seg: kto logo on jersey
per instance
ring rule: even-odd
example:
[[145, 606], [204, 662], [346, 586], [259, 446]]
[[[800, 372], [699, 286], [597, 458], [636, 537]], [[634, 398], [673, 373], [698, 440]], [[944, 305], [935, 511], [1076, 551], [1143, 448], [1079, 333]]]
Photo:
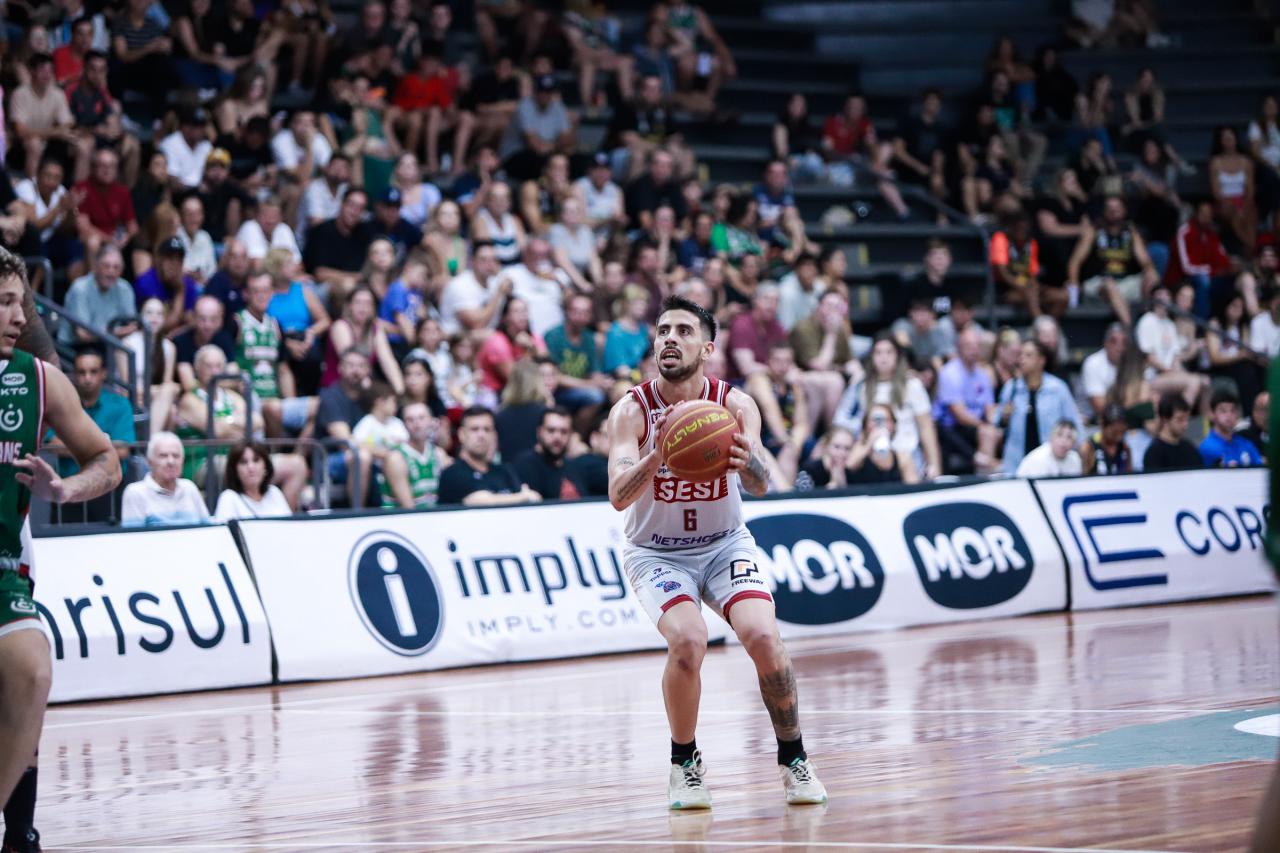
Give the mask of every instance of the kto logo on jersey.
[[885, 577], [881, 563], [867, 539], [853, 527], [833, 517], [808, 514], [789, 514], [756, 518], [747, 524], [757, 543], [758, 559], [756, 567], [772, 590], [778, 619], [792, 624], [819, 625], [843, 622], [859, 617], [872, 609], [883, 592]]
[[21, 409], [12, 405], [0, 410], [0, 430], [15, 432], [22, 427], [24, 420], [24, 415]]
[[443, 625], [442, 601], [438, 584], [426, 559], [406, 538], [387, 531], [377, 531], [366, 535], [357, 542], [349, 558], [348, 579], [352, 600], [363, 623], [378, 642], [394, 653], [405, 656], [418, 656], [430, 650], [439, 639]]
[[728, 496], [728, 485], [727, 476], [722, 475], [718, 480], [703, 482], [692, 482], [673, 477], [654, 477], [654, 500], [663, 503], [673, 503], [720, 500]]
[[972, 609], [992, 606], [1011, 599], [1021, 592], [1030, 580], [1035, 565], [1029, 546], [1017, 526], [1004, 512], [989, 504], [958, 502], [921, 508], [907, 516], [903, 523], [903, 533], [925, 591], [932, 600], [941, 606], [954, 609]]

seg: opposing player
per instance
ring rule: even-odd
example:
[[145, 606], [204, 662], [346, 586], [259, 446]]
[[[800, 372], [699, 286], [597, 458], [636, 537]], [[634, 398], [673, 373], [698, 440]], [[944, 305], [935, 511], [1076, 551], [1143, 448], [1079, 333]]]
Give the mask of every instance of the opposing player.
[[[32, 599], [31, 541], [26, 517], [32, 494], [51, 501], [84, 501], [105, 493], [120, 482], [120, 463], [109, 439], [84, 412], [74, 387], [59, 369], [17, 347], [28, 322], [23, 303], [27, 292], [25, 265], [21, 258], [0, 249], [0, 731], [0, 799], [6, 800], [4, 850], [21, 852], [40, 849], [32, 824], [36, 789], [35, 758], [51, 679], [50, 650]], [[36, 455], [45, 427], [52, 428], [80, 464], [80, 472], [65, 479]]]
[[[625, 569], [637, 596], [669, 645], [662, 685], [672, 742], [669, 802], [672, 809], [709, 808], [712, 802], [704, 780], [705, 770], [695, 739], [701, 687], [700, 670], [709, 637], [698, 600], [704, 600], [727, 620], [756, 666], [762, 698], [772, 720], [778, 744], [777, 758], [788, 804], [824, 803], [828, 796], [804, 750], [799, 723], [796, 682], [790, 658], [778, 635], [771, 592], [755, 566], [756, 545], [744, 522], [738, 484], [757, 496], [768, 490], [758, 408], [746, 394], [704, 374], [704, 365], [715, 350], [716, 322], [710, 313], [689, 300], [672, 296], [663, 303], [653, 346], [659, 377], [632, 389], [610, 411], [609, 497], [614, 507], [626, 511]], [[729, 472], [710, 487], [694, 487], [676, 478], [663, 466], [655, 440], [673, 409], [690, 400], [710, 400], [726, 406], [739, 421]]]

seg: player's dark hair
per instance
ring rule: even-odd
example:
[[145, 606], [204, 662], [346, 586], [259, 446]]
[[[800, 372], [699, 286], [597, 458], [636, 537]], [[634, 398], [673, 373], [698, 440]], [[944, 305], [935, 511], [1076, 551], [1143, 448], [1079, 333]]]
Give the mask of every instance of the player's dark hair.
[[0, 247], [0, 281], [16, 276], [22, 283], [25, 289], [28, 283], [27, 269], [26, 264], [21, 256]]
[[686, 298], [676, 295], [672, 295], [665, 298], [661, 306], [660, 314], [675, 310], [686, 311], [698, 317], [701, 326], [710, 341], [714, 341], [717, 333], [717, 324], [713, 315], [706, 309]]
[[1169, 420], [1176, 414], [1182, 412], [1190, 412], [1190, 406], [1180, 393], [1171, 392], [1163, 395], [1159, 398], [1157, 409], [1157, 416], [1163, 420]]

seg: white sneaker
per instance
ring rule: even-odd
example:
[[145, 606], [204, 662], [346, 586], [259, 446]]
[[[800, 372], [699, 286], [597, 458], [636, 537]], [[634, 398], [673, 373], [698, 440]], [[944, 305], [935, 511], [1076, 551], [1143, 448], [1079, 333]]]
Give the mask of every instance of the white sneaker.
[[693, 761], [687, 761], [682, 765], [671, 765], [668, 792], [670, 810], [698, 809], [709, 809], [711, 805], [711, 798], [703, 778], [707, 772], [699, 750], [695, 750]]
[[827, 793], [824, 786], [818, 779], [812, 763], [807, 759], [796, 759], [789, 765], [779, 767], [783, 779], [787, 802], [791, 804], [821, 804], [827, 802]]

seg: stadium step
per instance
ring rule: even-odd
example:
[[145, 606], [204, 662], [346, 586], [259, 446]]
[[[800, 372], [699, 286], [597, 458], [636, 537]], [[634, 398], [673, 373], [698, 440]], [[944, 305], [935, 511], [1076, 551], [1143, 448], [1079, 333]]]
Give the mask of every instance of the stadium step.
[[931, 29], [944, 27], [954, 22], [985, 21], [989, 29], [994, 21], [1002, 26], [1056, 19], [1053, 0], [845, 0], [845, 2], [806, 2], [770, 4], [763, 9], [765, 19], [773, 21], [805, 22], [822, 27], [841, 24], [858, 26], [898, 24], [905, 28], [919, 29], [925, 21]]
[[859, 223], [844, 228], [826, 229], [819, 225], [810, 225], [805, 229], [809, 238], [822, 245], [833, 244], [843, 247], [852, 268], [866, 268], [899, 267], [919, 263], [928, 240], [934, 238], [945, 240], [950, 245], [954, 260], [959, 263], [980, 265], [986, 262], [985, 246], [976, 229], [967, 227], [939, 226], [926, 223], [908, 223], [892, 224]]

